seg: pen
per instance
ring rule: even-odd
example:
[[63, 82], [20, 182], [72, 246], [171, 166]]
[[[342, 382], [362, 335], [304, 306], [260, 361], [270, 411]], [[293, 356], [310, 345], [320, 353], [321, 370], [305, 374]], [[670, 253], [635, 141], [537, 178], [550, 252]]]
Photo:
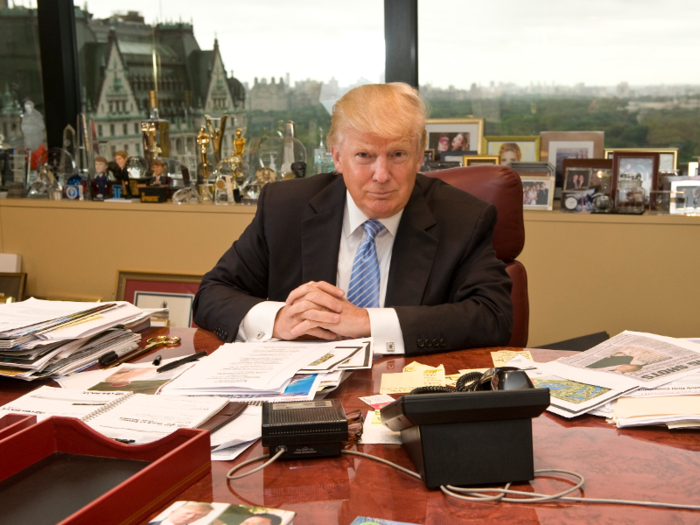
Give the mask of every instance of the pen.
[[207, 351], [202, 351], [185, 357], [176, 361], [170, 363], [158, 368], [156, 371], [159, 373], [171, 370], [176, 368], [182, 365], [199, 359], [202, 357], [207, 355]]
[[99, 364], [106, 367], [117, 361], [118, 359], [132, 351], [139, 346], [136, 342], [132, 345], [128, 345], [119, 351], [111, 351], [101, 356], [98, 360]]
[[152, 364], [156, 366], [160, 365], [162, 358], [162, 356], [161, 355], [157, 355], [152, 363]]

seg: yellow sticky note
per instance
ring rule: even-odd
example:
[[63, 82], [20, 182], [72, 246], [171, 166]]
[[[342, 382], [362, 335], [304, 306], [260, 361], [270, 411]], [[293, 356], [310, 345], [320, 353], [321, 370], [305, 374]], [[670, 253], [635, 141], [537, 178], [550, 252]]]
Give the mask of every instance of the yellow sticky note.
[[419, 363], [415, 361], [403, 367], [403, 373], [434, 369], [438, 368], [444, 370], [444, 365], [440, 365], [436, 367], [431, 366]]
[[501, 367], [505, 366], [511, 360], [517, 356], [522, 356], [531, 361], [533, 361], [532, 357], [529, 351], [507, 351], [503, 351], [491, 352], [492, 359], [495, 367]]
[[444, 369], [437, 368], [435, 369], [429, 369], [421, 371], [404, 373], [382, 374], [382, 378], [380, 390], [380, 394], [395, 394], [408, 393], [416, 388], [424, 386], [445, 386], [445, 378]]

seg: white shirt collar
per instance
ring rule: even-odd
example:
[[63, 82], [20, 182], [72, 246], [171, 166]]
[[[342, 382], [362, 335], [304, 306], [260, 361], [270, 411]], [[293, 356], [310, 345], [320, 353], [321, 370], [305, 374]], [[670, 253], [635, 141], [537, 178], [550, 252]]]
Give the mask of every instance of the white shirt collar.
[[[343, 233], [346, 237], [351, 235], [365, 222], [370, 219], [359, 209], [350, 194], [346, 189], [346, 211], [343, 230]], [[397, 232], [400, 221], [404, 210], [403, 209], [393, 216], [388, 218], [377, 219], [394, 238]]]

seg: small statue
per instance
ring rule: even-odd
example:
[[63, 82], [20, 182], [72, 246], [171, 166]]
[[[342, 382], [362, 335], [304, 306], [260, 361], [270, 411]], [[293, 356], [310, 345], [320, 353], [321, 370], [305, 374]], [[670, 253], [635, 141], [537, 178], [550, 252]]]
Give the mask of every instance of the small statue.
[[128, 171], [126, 167], [128, 155], [125, 150], [120, 150], [115, 153], [115, 160], [109, 164], [109, 169], [114, 175], [116, 179], [120, 184], [122, 189], [123, 197], [127, 199], [131, 199], [131, 195]]
[[156, 159], [152, 162], [152, 166], [153, 175], [148, 184], [150, 186], [170, 186], [170, 179], [167, 173], [166, 167], [164, 162], [160, 159]]
[[272, 169], [268, 167], [262, 167], [257, 170], [255, 174], [256, 179], [259, 185], [262, 186], [270, 182], [274, 182], [276, 179], [276, 172]]
[[200, 152], [202, 161], [204, 182], [208, 179], [207, 168], [207, 152], [208, 146], [211, 140], [207, 134], [205, 130], [205, 126], [201, 126], [200, 130], [196, 138], [197, 143], [200, 148]]
[[33, 151], [38, 150], [43, 143], [43, 137], [45, 126], [43, 115], [35, 109], [34, 103], [30, 100], [24, 101], [24, 111], [22, 115], [21, 129], [24, 136], [25, 147]]
[[100, 156], [95, 158], [94, 162], [95, 174], [93, 181], [94, 182], [95, 196], [95, 200], [104, 200], [106, 196], [108, 179], [107, 170], [108, 165], [107, 161], [104, 157]]
[[305, 162], [300, 161], [296, 161], [291, 164], [291, 169], [294, 174], [297, 178], [304, 178], [306, 174], [306, 169], [307, 167]]
[[204, 116], [209, 133], [212, 146], [214, 151], [215, 163], [218, 163], [222, 157], [222, 146], [228, 115], [223, 115], [220, 120], [220, 128], [216, 129], [212, 118], [208, 115]]
[[246, 143], [246, 139], [241, 137], [242, 131], [239, 127], [236, 130], [236, 137], [233, 139], [234, 155], [240, 158], [242, 158], [244, 150]]

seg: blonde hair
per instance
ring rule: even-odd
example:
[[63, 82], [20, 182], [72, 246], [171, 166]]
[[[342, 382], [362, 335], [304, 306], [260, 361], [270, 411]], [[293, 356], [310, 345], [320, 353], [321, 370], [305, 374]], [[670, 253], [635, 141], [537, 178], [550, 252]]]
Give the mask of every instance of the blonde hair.
[[425, 104], [419, 96], [417, 90], [405, 83], [396, 82], [387, 84], [370, 84], [357, 87], [348, 92], [335, 103], [327, 143], [331, 147], [337, 147], [342, 143], [345, 134], [351, 129], [361, 133], [371, 133], [387, 139], [399, 139], [410, 136], [415, 139], [419, 151], [423, 151], [427, 143], [427, 134], [425, 128], [427, 109]]
[[498, 155], [500, 160], [504, 152], [510, 151], [514, 152], [517, 156], [517, 160], [520, 161], [522, 157], [522, 153], [520, 148], [517, 143], [511, 142], [506, 142], [501, 145], [499, 151]]

